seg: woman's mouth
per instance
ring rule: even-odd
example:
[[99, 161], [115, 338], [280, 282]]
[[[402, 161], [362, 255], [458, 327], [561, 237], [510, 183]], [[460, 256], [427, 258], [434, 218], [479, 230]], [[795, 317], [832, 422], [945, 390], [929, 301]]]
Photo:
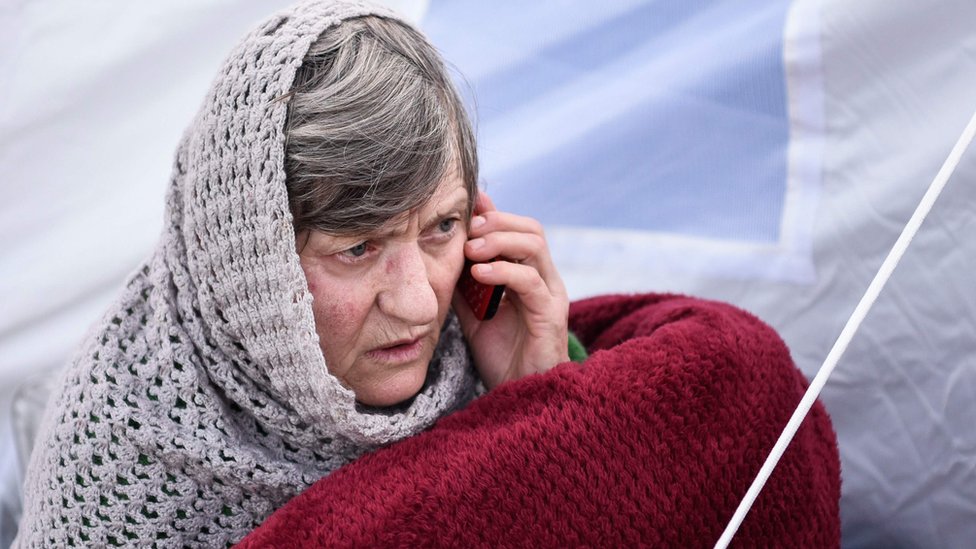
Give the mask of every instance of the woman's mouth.
[[422, 337], [409, 340], [401, 340], [385, 346], [374, 348], [365, 354], [374, 360], [391, 363], [402, 363], [411, 362], [421, 357], [424, 345], [424, 341]]

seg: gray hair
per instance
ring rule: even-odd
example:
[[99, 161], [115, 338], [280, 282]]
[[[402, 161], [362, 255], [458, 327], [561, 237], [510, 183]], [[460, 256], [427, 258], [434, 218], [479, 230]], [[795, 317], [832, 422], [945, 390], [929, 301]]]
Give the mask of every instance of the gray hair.
[[351, 19], [325, 31], [311, 47], [297, 73], [289, 98], [285, 153], [286, 183], [296, 235], [310, 228], [337, 235], [371, 233], [403, 213], [424, 205], [450, 170], [457, 170], [469, 192], [469, 216], [476, 196], [478, 170], [475, 137], [461, 101], [436, 50], [414, 29], [398, 21], [372, 16]]

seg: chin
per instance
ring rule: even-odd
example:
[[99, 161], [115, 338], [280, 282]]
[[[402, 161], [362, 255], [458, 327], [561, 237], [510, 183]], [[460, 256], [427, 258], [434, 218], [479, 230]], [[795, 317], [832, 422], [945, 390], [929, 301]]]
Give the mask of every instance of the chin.
[[376, 384], [359, 390], [353, 388], [358, 401], [364, 405], [378, 407], [389, 407], [403, 402], [417, 395], [423, 386], [426, 379], [429, 360], [418, 364], [399, 369], [395, 372]]

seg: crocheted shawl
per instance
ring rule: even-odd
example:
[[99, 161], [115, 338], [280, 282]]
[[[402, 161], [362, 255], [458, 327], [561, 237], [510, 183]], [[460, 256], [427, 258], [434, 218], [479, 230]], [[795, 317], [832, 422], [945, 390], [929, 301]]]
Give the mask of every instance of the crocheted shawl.
[[49, 404], [28, 471], [25, 489], [25, 511], [17, 544], [23, 547], [111, 546], [139, 544], [218, 547], [234, 543], [295, 494], [342, 465], [379, 446], [420, 432], [441, 416], [467, 403], [474, 396], [475, 374], [454, 315], [445, 324], [424, 388], [416, 398], [394, 409], [368, 409], [356, 404], [354, 394], [327, 372], [314, 325], [311, 296], [298, 259], [285, 185], [284, 152], [285, 96], [311, 43], [325, 30], [348, 18], [370, 13], [394, 18], [393, 14], [354, 2], [314, 2], [301, 4], [274, 15], [245, 37], [229, 56], [178, 149], [166, 203], [164, 229], [155, 252], [127, 282], [122, 295], [92, 332], [64, 374], [62, 385]]

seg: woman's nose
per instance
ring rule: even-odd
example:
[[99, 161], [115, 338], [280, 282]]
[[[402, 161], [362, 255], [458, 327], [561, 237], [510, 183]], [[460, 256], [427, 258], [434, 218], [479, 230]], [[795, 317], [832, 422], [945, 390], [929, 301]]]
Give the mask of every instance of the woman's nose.
[[436, 320], [438, 311], [437, 297], [431, 283], [429, 268], [421, 251], [413, 246], [409, 246], [389, 258], [384, 266], [386, 279], [385, 290], [378, 295], [378, 302], [380, 311], [412, 326], [428, 325]]

